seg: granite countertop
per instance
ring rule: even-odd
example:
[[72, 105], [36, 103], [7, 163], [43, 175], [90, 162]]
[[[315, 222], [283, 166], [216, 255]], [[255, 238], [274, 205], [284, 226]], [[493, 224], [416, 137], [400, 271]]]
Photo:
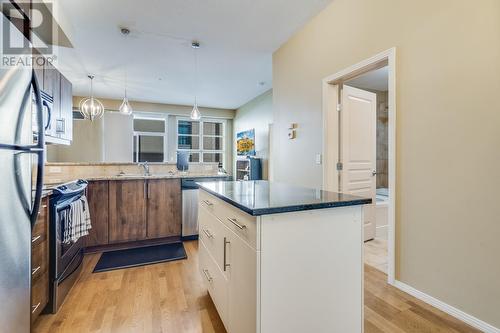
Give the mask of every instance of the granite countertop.
[[287, 184], [264, 181], [221, 181], [219, 182], [202, 182], [198, 183], [200, 188], [228, 203], [254, 216], [319, 209], [369, 204], [373, 201], [369, 198], [365, 198], [339, 193], [301, 187]]

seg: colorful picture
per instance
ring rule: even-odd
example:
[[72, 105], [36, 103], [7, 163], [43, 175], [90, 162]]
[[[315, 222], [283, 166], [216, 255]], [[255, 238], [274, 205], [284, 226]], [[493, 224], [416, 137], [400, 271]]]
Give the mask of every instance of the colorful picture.
[[255, 129], [251, 129], [251, 130], [244, 131], [237, 134], [237, 155], [240, 156], [255, 156], [256, 152], [255, 151]]

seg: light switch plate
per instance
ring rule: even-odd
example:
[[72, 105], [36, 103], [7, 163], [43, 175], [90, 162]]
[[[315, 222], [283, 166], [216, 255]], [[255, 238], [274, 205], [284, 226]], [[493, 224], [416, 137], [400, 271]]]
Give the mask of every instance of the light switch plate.
[[316, 163], [317, 165], [321, 165], [322, 163], [322, 154], [317, 154], [316, 157]]

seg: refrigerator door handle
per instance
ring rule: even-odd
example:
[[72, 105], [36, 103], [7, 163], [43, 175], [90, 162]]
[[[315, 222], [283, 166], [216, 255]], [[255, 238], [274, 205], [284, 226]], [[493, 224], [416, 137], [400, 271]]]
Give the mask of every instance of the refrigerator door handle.
[[45, 130], [43, 122], [43, 109], [41, 95], [38, 81], [36, 77], [34, 69], [32, 71], [32, 79], [31, 83], [33, 87], [37, 112], [37, 144], [35, 149], [33, 149], [33, 153], [37, 154], [38, 158], [37, 173], [36, 181], [35, 196], [31, 210], [30, 215], [31, 227], [33, 228], [36, 222], [41, 202], [43, 187], [44, 161], [45, 161], [44, 155], [44, 148], [45, 142], [44, 134]]
[[46, 101], [43, 101], [42, 104], [47, 110], [47, 122], [44, 127], [44, 130], [48, 130], [50, 128], [52, 115], [52, 111], [49, 105]]

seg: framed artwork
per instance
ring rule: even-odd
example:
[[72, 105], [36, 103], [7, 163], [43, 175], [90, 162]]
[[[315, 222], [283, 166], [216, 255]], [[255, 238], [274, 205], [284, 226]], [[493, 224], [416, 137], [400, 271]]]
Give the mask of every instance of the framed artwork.
[[237, 155], [240, 156], [254, 156], [256, 155], [255, 148], [255, 129], [250, 129], [252, 130], [249, 130], [237, 133]]

